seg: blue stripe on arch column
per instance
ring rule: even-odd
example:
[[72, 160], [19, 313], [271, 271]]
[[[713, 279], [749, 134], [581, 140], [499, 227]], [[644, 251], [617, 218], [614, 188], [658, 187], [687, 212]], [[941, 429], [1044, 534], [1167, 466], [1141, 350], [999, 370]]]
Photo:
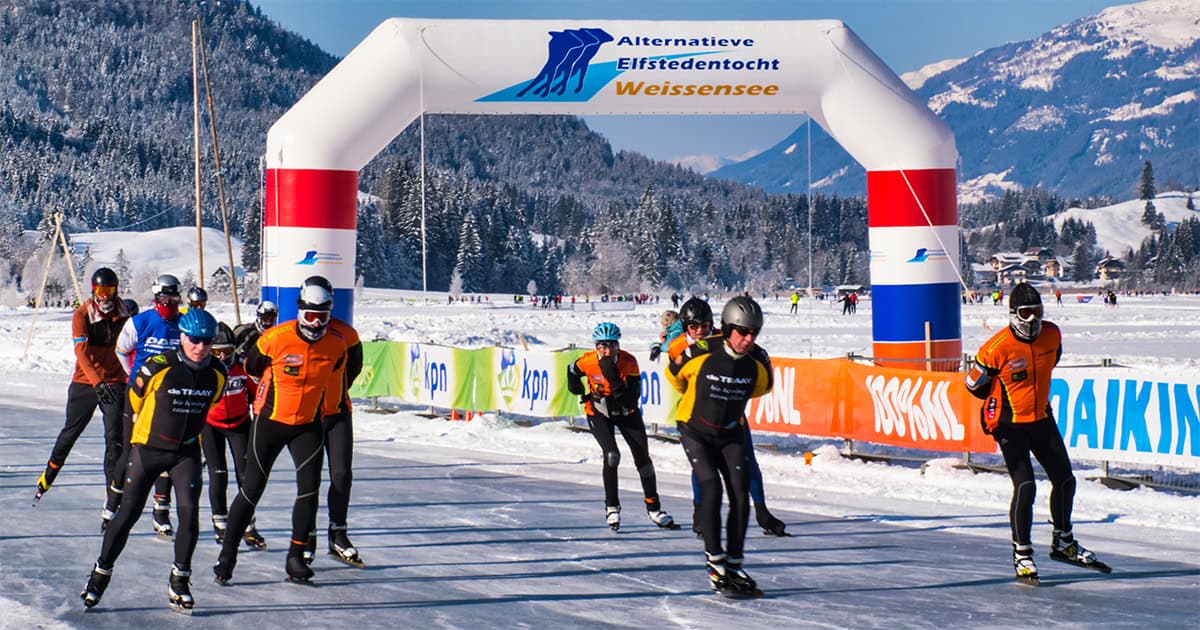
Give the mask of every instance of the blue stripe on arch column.
[[873, 334], [876, 342], [923, 342], [925, 338], [925, 321], [930, 322], [930, 336], [932, 340], [957, 340], [961, 338], [961, 289], [957, 283], [941, 283], [914, 285], [873, 285], [871, 290]]

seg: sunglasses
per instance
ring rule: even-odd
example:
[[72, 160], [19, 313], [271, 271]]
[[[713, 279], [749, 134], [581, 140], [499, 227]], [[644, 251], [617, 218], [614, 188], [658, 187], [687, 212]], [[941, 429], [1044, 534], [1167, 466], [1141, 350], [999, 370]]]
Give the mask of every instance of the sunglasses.
[[193, 301], [189, 303], [189, 308], [199, 309], [203, 309], [206, 307], [207, 301], [203, 300], [196, 300], [198, 301]]
[[750, 328], [739, 326], [732, 326], [731, 330], [738, 333], [743, 336], [757, 336], [761, 332], [761, 328]]
[[322, 325], [326, 324], [330, 321], [331, 315], [331, 311], [302, 309], [298, 311], [298, 319], [303, 323], [310, 325]]
[[684, 324], [687, 329], [703, 329], [707, 327], [711, 328], [711, 324], [704, 322], [689, 322]]
[[186, 339], [193, 345], [211, 345], [214, 339], [210, 337], [198, 337], [190, 335], [185, 335]]
[[1032, 321], [1035, 319], [1042, 319], [1044, 312], [1044, 307], [1040, 305], [1034, 306], [1022, 306], [1017, 308], [1016, 311], [1017, 317], [1023, 321]]
[[614, 349], [618, 347], [619, 343], [616, 341], [600, 341], [596, 342], [597, 349], [601, 348]]
[[96, 297], [107, 298], [114, 297], [118, 291], [118, 286], [93, 286], [93, 293]]

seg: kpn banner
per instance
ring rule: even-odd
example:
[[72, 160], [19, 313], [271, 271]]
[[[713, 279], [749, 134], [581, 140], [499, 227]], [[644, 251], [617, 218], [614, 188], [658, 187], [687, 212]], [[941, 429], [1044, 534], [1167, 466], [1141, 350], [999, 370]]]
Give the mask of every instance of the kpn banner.
[[582, 413], [577, 397], [569, 393], [566, 388], [567, 368], [583, 352], [579, 350], [557, 352], [545, 351], [528, 351], [511, 348], [494, 347], [486, 349], [486, 369], [480, 370], [477, 382], [480, 391], [476, 396], [477, 410], [497, 410], [514, 414], [543, 417], [572, 416]]

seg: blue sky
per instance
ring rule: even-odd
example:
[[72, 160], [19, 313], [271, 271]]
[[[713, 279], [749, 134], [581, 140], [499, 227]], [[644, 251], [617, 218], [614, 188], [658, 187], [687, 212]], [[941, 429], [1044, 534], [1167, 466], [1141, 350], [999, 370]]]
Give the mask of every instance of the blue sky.
[[[304, 36], [335, 55], [344, 56], [378, 24], [389, 17], [455, 18], [736, 20], [807, 19], [839, 19], [848, 24], [898, 75], [944, 59], [962, 57], [1011, 41], [1033, 38], [1059, 25], [1122, 3], [1107, 0], [590, 0], [256, 0], [265, 14], [285, 27]], [[615, 148], [633, 150], [657, 159], [667, 160], [694, 155], [742, 156], [771, 147], [804, 122], [801, 116], [589, 116], [588, 126], [606, 136]]]

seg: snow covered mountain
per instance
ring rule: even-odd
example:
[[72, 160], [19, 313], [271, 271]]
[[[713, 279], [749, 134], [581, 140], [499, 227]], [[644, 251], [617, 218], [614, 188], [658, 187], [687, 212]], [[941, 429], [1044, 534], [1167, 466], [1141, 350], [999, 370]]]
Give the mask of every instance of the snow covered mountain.
[[[955, 132], [960, 156], [960, 201], [966, 202], [1013, 188], [1044, 187], [1065, 196], [1127, 198], [1135, 190], [1143, 160], [1152, 160], [1159, 184], [1196, 185], [1200, 179], [1200, 3], [1190, 0], [1149, 0], [1115, 7], [1059, 27], [1033, 40], [1010, 43], [982, 51], [969, 58], [943, 61], [905, 75], [904, 79]], [[749, 160], [717, 170], [711, 175], [752, 184], [773, 192], [803, 191], [807, 185], [806, 129], [802, 127], [774, 147]], [[864, 170], [822, 131], [813, 129], [813, 182], [821, 191], [843, 194], [864, 194]]]

